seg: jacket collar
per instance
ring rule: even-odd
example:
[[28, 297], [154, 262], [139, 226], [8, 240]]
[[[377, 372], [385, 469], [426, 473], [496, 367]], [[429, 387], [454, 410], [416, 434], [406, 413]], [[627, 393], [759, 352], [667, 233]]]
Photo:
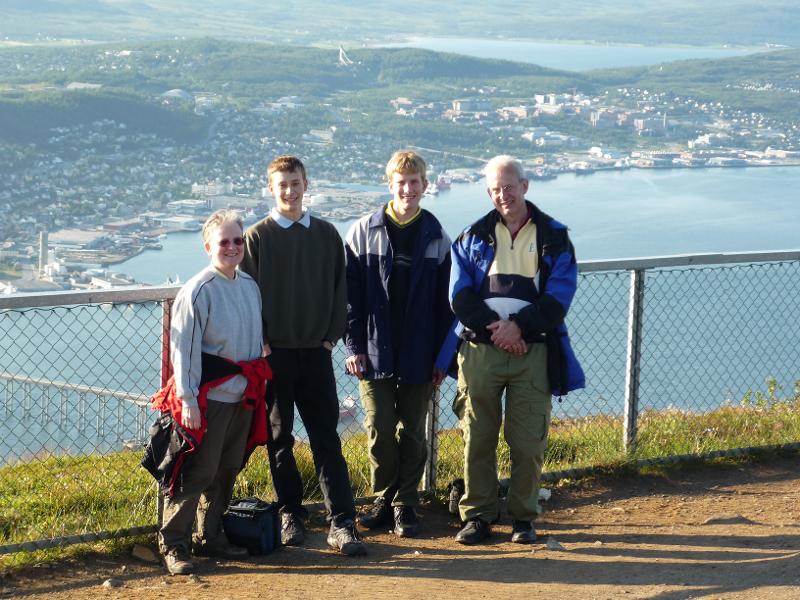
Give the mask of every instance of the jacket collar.
[[[437, 239], [442, 237], [442, 230], [440, 225], [433, 215], [425, 209], [421, 209], [421, 213], [419, 217], [421, 223], [422, 235], [428, 237], [428, 239]], [[381, 208], [372, 214], [369, 219], [369, 228], [386, 227], [386, 222], [385, 205], [382, 205]]]
[[[501, 218], [499, 213], [495, 208], [470, 226], [465, 232], [471, 234], [488, 243], [494, 243], [494, 233], [497, 223]], [[531, 202], [526, 200], [526, 204], [531, 215], [531, 220], [538, 226], [546, 221], [550, 221], [552, 219]]]

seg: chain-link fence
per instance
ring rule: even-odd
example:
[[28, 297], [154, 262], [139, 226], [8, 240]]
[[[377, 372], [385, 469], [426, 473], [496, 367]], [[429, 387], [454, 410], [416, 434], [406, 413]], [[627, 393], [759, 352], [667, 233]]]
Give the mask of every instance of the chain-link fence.
[[[799, 442], [800, 432], [800, 252], [780, 254], [583, 263], [578, 292], [568, 318], [573, 344], [587, 374], [587, 388], [555, 402], [545, 467], [548, 471], [605, 465], [631, 458], [647, 458]], [[176, 288], [0, 298], [0, 553], [152, 530], [156, 503], [154, 482], [138, 464], [152, 417], [148, 397], [162, 385], [165, 364], [165, 325]], [[449, 378], [437, 392], [429, 420], [430, 458], [424, 486], [441, 488], [463, 473], [463, 441], [452, 407], [456, 392], [456, 382]], [[341, 344], [333, 354], [340, 395], [340, 433], [356, 496], [370, 495], [369, 467], [357, 381], [344, 374]], [[237, 493], [272, 497], [266, 452], [259, 448], [237, 482]], [[297, 418], [295, 450], [309, 502], [319, 500], [319, 490], [302, 422]], [[502, 440], [497, 458], [502, 477], [508, 474], [508, 450]], [[54, 537], [54, 542], [31, 542]], [[702, 261], [732, 264], [695, 264]]]
[[151, 477], [139, 467], [141, 442], [145, 439], [151, 418], [149, 397], [160, 384], [162, 335], [162, 302], [121, 302], [16, 308], [0, 311], [0, 545], [150, 525], [154, 522], [155, 502]]

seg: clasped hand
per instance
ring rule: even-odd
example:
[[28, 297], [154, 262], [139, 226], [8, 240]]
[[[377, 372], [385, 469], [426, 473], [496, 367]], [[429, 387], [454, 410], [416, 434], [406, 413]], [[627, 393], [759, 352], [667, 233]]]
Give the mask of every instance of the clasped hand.
[[498, 320], [487, 325], [487, 329], [492, 332], [491, 340], [497, 347], [503, 350], [516, 355], [522, 355], [526, 353], [528, 349], [527, 345], [522, 336], [521, 330], [515, 322], [510, 320]]

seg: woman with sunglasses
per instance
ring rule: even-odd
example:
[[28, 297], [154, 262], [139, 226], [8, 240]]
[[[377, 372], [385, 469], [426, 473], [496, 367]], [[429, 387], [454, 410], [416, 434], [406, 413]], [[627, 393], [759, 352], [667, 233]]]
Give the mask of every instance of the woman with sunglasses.
[[[262, 357], [261, 295], [254, 279], [237, 269], [243, 258], [243, 221], [235, 211], [219, 210], [210, 216], [202, 228], [204, 247], [210, 259], [210, 265], [190, 279], [179, 291], [172, 308], [170, 335], [170, 353], [174, 375], [173, 418], [182, 428], [183, 439], [198, 442], [181, 462], [181, 471], [164, 499], [159, 545], [170, 574], [187, 574], [193, 571], [191, 553], [229, 558], [245, 558], [247, 550], [229, 543], [222, 529], [221, 518], [228, 506], [236, 477], [243, 464], [248, 438], [252, 439], [251, 423], [256, 428], [259, 420], [253, 419], [252, 384], [263, 386], [266, 363]], [[209, 371], [222, 371], [232, 366], [239, 374], [217, 372], [212, 387], [208, 385]], [[261, 388], [259, 401], [263, 403], [263, 392]]]

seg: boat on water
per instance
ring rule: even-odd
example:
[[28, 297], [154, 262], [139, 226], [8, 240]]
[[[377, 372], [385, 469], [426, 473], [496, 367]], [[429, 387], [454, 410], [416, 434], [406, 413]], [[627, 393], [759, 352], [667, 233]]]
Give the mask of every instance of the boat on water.
[[545, 167], [536, 167], [531, 174], [531, 178], [535, 180], [540, 181], [556, 179], [557, 175], [549, 169]]
[[439, 175], [436, 180], [435, 184], [438, 190], [445, 190], [451, 188], [452, 180], [447, 176], [443, 175]]

